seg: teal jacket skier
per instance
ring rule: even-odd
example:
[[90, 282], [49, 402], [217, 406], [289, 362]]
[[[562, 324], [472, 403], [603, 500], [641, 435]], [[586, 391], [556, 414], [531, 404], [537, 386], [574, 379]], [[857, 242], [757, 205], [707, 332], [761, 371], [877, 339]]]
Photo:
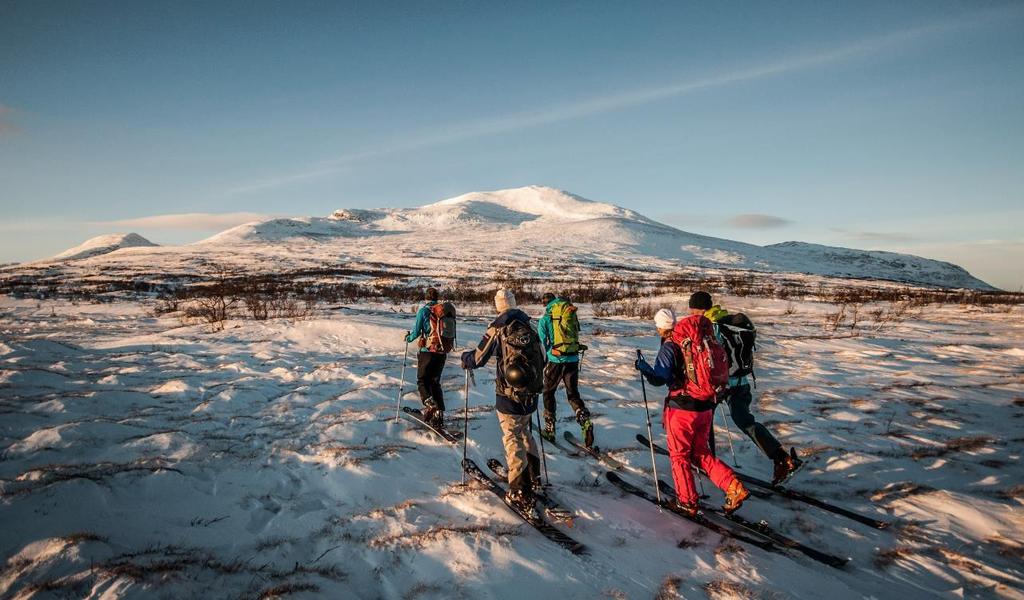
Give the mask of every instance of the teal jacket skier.
[[413, 328], [405, 337], [406, 343], [412, 343], [418, 340], [420, 348], [417, 358], [417, 385], [423, 408], [424, 419], [439, 429], [443, 426], [443, 416], [445, 408], [441, 379], [446, 360], [448, 354], [441, 352], [432, 352], [426, 342], [431, 332], [430, 309], [438, 303], [439, 293], [435, 288], [428, 288], [425, 293], [425, 304], [418, 310]]
[[589, 412], [582, 399], [579, 391], [580, 353], [564, 354], [554, 352], [555, 337], [552, 311], [558, 303], [568, 303], [568, 300], [547, 292], [542, 298], [545, 305], [545, 312], [538, 322], [538, 334], [546, 354], [543, 397], [544, 411], [544, 426], [541, 434], [547, 439], [555, 442], [556, 416], [557, 408], [555, 396], [559, 385], [564, 385], [568, 402], [573, 411], [587, 447], [592, 447], [594, 443], [594, 431]]
[[[428, 300], [417, 312], [414, 324], [412, 330], [406, 335], [405, 342], [412, 343], [421, 337], [425, 338], [429, 337], [431, 330], [429, 315], [433, 306], [437, 304], [437, 300]], [[421, 352], [428, 352], [428, 348], [424, 345], [418, 350]]]
[[[545, 304], [545, 312], [538, 322], [538, 332], [542, 345], [545, 349], [548, 362], [561, 364], [568, 363], [578, 363], [580, 359], [578, 354], [568, 355], [557, 355], [552, 352], [554, 344], [554, 335], [552, 318], [551, 314], [553, 306], [564, 299], [559, 297], [553, 297]], [[546, 293], [545, 298], [551, 295]]]

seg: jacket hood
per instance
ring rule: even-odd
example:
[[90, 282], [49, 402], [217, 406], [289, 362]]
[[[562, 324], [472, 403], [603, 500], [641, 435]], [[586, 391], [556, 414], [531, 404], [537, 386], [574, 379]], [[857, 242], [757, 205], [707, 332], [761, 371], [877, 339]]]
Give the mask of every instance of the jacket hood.
[[510, 308], [498, 315], [498, 317], [492, 322], [492, 326], [497, 327], [502, 327], [514, 321], [520, 321], [529, 324], [532, 319], [524, 312], [517, 308]]

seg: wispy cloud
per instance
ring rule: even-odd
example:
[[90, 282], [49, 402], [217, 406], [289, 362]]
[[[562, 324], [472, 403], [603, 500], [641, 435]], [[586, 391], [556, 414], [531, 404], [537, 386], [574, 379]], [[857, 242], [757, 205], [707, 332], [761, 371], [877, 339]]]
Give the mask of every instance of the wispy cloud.
[[771, 215], [750, 213], [751, 214], [739, 214], [732, 217], [727, 220], [727, 224], [733, 227], [749, 229], [770, 229], [782, 227], [793, 223], [790, 220]]
[[725, 86], [839, 63], [873, 55], [921, 40], [1020, 15], [1022, 11], [1017, 7], [979, 12], [971, 17], [933, 23], [876, 36], [799, 56], [781, 58], [774, 61], [713, 75], [685, 80], [668, 85], [656, 86], [577, 100], [516, 113], [450, 124], [438, 130], [422, 133], [376, 147], [339, 156], [308, 165], [305, 169], [238, 185], [223, 192], [229, 195], [248, 193], [336, 174], [355, 162], [430, 147], [580, 118], [631, 107]]
[[914, 235], [903, 232], [888, 232], [858, 231], [839, 228], [832, 228], [832, 231], [841, 234], [847, 239], [856, 241], [869, 242], [902, 243], [911, 242], [917, 239]]
[[217, 231], [254, 221], [263, 220], [271, 217], [271, 215], [247, 212], [235, 212], [233, 213], [190, 213], [157, 215], [130, 219], [96, 222], [90, 225], [124, 228], [131, 228], [153, 230]]

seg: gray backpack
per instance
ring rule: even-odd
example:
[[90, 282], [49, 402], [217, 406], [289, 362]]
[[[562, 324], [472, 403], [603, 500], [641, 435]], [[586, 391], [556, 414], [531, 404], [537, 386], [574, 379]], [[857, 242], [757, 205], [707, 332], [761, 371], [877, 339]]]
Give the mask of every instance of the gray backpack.
[[513, 321], [501, 329], [499, 333], [502, 375], [497, 383], [497, 391], [501, 395], [518, 400], [526, 401], [543, 391], [543, 373], [545, 362], [544, 352], [537, 332], [528, 324], [521, 321]]

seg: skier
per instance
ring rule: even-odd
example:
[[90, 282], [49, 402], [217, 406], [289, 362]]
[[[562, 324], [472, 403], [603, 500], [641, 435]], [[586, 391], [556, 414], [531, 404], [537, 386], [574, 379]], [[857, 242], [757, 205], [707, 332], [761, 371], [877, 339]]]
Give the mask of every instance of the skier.
[[[772, 483], [777, 485], [785, 481], [801, 466], [803, 461], [798, 458], [794, 447], [787, 451], [765, 426], [757, 422], [750, 409], [753, 398], [750, 383], [746, 375], [730, 377], [725, 399], [734, 422], [774, 464]], [[729, 313], [718, 305], [713, 304], [712, 297], [707, 292], [699, 291], [693, 294], [689, 301], [690, 313], [705, 315], [714, 325], [715, 334], [719, 341], [729, 349], [736, 349], [729, 352], [730, 357], [743, 352], [735, 347], [744, 343], [737, 337], [724, 335], [722, 329]], [[709, 444], [714, 454], [715, 445], [713, 426], [710, 433]], [[749, 353], [753, 350], [753, 341], [751, 337]]]
[[436, 288], [430, 287], [425, 290], [425, 303], [417, 313], [413, 329], [405, 335], [406, 344], [418, 340], [417, 385], [423, 407], [423, 419], [437, 429], [442, 429], [444, 421], [443, 416], [445, 408], [441, 379], [447, 356], [454, 346], [455, 338], [455, 309], [449, 302], [439, 303], [439, 294]]
[[549, 292], [542, 297], [546, 312], [538, 321], [538, 333], [546, 354], [543, 395], [544, 409], [544, 428], [542, 435], [550, 441], [555, 442], [556, 405], [555, 394], [560, 384], [564, 384], [567, 400], [574, 412], [586, 446], [593, 447], [594, 436], [590, 413], [582, 401], [578, 387], [581, 355], [587, 348], [579, 343], [579, 324], [576, 314], [576, 308], [566, 299]]
[[[699, 400], [686, 395], [687, 363], [682, 348], [672, 339], [676, 321], [675, 313], [669, 309], [661, 309], [655, 314], [654, 322], [662, 342], [654, 367], [641, 356], [636, 361], [635, 366], [653, 386], [667, 385], [668, 389], [663, 415], [673, 475], [678, 496], [674, 501], [679, 509], [693, 516], [697, 515], [699, 507], [691, 465], [696, 464], [703, 468], [713, 483], [725, 492], [724, 512], [731, 513], [736, 511], [750, 494], [728, 466], [711, 454], [708, 444], [714, 401]], [[710, 331], [710, 325], [706, 321], [702, 324]]]
[[537, 409], [539, 391], [543, 390], [543, 351], [540, 341], [528, 315], [517, 308], [514, 293], [502, 288], [495, 296], [495, 305], [498, 316], [488, 327], [476, 349], [464, 352], [461, 357], [462, 368], [474, 369], [484, 366], [493, 354], [496, 361], [495, 389], [496, 399], [495, 406], [502, 434], [508, 469], [508, 501], [525, 512], [533, 512], [535, 501], [533, 490], [538, 484], [540, 473], [540, 458], [531, 428], [531, 416]]

